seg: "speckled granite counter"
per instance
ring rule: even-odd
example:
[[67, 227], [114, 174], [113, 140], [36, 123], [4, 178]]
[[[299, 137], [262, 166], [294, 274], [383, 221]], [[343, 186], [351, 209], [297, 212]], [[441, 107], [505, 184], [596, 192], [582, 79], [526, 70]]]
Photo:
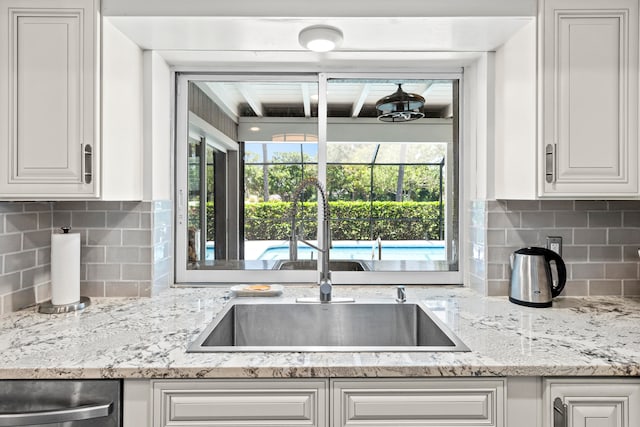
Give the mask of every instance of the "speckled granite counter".
[[[506, 298], [482, 298], [469, 289], [453, 287], [408, 287], [408, 299], [425, 301], [473, 351], [465, 353], [227, 353], [187, 354], [185, 348], [225, 305], [226, 288], [185, 288], [171, 289], [156, 297], [148, 299], [95, 299], [90, 307], [80, 314], [42, 315], [31, 309], [0, 318], [0, 378], [152, 378], [361, 377], [444, 376], [633, 376], [640, 374], [640, 300], [614, 297], [558, 298], [551, 309], [526, 308], [509, 303]], [[341, 287], [335, 287], [335, 296], [393, 299], [393, 287]], [[316, 287], [294, 287], [285, 289], [285, 297], [316, 296]]]

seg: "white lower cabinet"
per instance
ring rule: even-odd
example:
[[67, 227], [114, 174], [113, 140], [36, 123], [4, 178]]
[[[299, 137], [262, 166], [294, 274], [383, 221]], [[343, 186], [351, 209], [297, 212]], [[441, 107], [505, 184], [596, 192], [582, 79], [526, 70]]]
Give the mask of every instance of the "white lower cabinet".
[[640, 378], [511, 377], [507, 378], [411, 378], [383, 379], [367, 378], [321, 379], [135, 380], [126, 380], [124, 388], [124, 427], [266, 427], [270, 426], [293, 427], [591, 427], [640, 427]]
[[153, 395], [153, 427], [181, 427], [204, 426], [215, 427], [232, 426], [255, 427], [275, 426], [300, 427], [323, 427], [327, 425], [328, 400], [327, 396], [328, 380], [174, 380], [154, 382], [152, 387]]
[[640, 426], [640, 380], [626, 379], [544, 379], [544, 389], [545, 427], [635, 427]]
[[[124, 426], [183, 427], [203, 426], [214, 427], [232, 426], [255, 427], [262, 426], [303, 427], [419, 427], [437, 426], [480, 427], [505, 427], [505, 379], [462, 379], [343, 379], [209, 380], [151, 380], [146, 387], [142, 381], [125, 381]], [[150, 415], [148, 422], [142, 414], [146, 406]], [[145, 405], [146, 396], [152, 396], [150, 405]]]
[[504, 380], [500, 379], [429, 379], [331, 380], [332, 405], [331, 416], [334, 427], [397, 427], [458, 426], [504, 426]]

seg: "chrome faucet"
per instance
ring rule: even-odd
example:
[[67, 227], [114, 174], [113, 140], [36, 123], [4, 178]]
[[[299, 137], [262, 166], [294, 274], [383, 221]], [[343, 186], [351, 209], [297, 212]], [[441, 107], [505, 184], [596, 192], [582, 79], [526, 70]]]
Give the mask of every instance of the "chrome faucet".
[[[331, 246], [331, 239], [329, 222], [330, 214], [328, 201], [325, 190], [321, 183], [315, 178], [308, 178], [301, 182], [293, 194], [292, 199], [292, 221], [291, 234], [289, 244], [289, 256], [290, 260], [297, 260], [298, 256], [297, 251], [297, 242], [299, 241], [318, 251], [322, 256], [321, 274], [319, 279], [320, 297], [320, 302], [331, 302], [332, 298], [332, 290], [331, 273], [329, 269], [329, 253]], [[322, 248], [298, 237], [296, 227], [297, 204], [303, 190], [309, 186], [314, 186], [319, 191], [321, 195], [323, 211], [322, 230]]]

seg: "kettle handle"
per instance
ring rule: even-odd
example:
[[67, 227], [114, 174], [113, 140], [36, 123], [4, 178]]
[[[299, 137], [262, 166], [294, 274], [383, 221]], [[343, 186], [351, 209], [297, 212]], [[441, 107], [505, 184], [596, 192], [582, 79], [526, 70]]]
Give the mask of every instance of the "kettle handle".
[[547, 262], [551, 261], [555, 261], [558, 272], [558, 285], [551, 288], [553, 298], [559, 295], [565, 287], [567, 275], [566, 270], [566, 266], [562, 258], [555, 252], [551, 250], [545, 249], [544, 251], [544, 255]]

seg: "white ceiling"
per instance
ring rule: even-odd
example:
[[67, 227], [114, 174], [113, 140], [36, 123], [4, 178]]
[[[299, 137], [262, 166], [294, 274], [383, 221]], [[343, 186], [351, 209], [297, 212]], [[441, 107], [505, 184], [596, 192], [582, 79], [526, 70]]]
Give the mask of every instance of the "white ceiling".
[[494, 50], [531, 19], [529, 18], [495, 17], [413, 18], [343, 18], [317, 19], [242, 17], [109, 17], [112, 23], [143, 49], [166, 50], [214, 51], [305, 51], [298, 43], [298, 33], [309, 25], [323, 24], [335, 26], [343, 32], [344, 40], [339, 50], [345, 52], [387, 51], [392, 52], [417, 52], [432, 51], [481, 52]]
[[[159, 51], [166, 60], [175, 65], [212, 67], [226, 61], [236, 67], [246, 63], [272, 64], [284, 61], [287, 68], [297, 71], [296, 67], [319, 70], [348, 68], [352, 65], [360, 70], [374, 62], [400, 61], [425, 67], [420, 61], [429, 60], [432, 65], [462, 66], [475, 56], [470, 54], [494, 50], [535, 17], [537, 12], [537, 0], [406, 0], [393, 2], [386, 0], [229, 0], [101, 0], [101, 15], [141, 47]], [[344, 41], [336, 52], [321, 54], [305, 51], [298, 43], [298, 34], [305, 27], [318, 24], [333, 25], [344, 33]]]
[[[537, 0], [405, 0], [398, 2], [383, 0], [331, 0], [313, 1], [291, 0], [182, 0], [178, 2], [170, 0], [102, 0], [102, 15], [141, 48], [154, 50], [179, 71], [276, 72], [404, 73], [457, 72], [478, 58], [482, 52], [493, 51], [535, 18]], [[217, 83], [203, 86], [207, 92], [227, 109], [237, 114], [240, 104], [250, 104], [259, 117], [262, 105], [279, 103], [302, 106], [307, 116], [314, 105], [309, 96], [318, 89], [297, 83], [278, 87], [256, 83]], [[340, 86], [340, 90], [329, 90], [328, 104], [351, 105], [354, 116], [378, 99], [395, 91], [394, 84], [376, 85], [353, 84]], [[344, 40], [336, 51], [325, 53], [308, 52], [298, 44], [298, 34], [305, 27], [319, 24], [335, 26], [343, 32]], [[425, 94], [428, 109], [443, 109], [451, 103], [451, 85], [437, 83], [432, 88], [403, 86], [406, 91]]]
[[[248, 115], [246, 106], [250, 106], [257, 117], [280, 117], [278, 113], [303, 117], [316, 117], [318, 98], [318, 84], [311, 82], [285, 82], [228, 82], [221, 81], [199, 82], [198, 86], [217, 104], [235, 118]], [[452, 114], [448, 107], [452, 104], [453, 89], [451, 80], [415, 81], [397, 82], [385, 80], [341, 80], [335, 81], [329, 80], [327, 90], [327, 102], [331, 117], [355, 117], [370, 116], [375, 110], [375, 105], [378, 100], [393, 93], [398, 89], [396, 83], [402, 83], [404, 92], [414, 93], [423, 96], [426, 100], [424, 109], [430, 116], [445, 118]]]
[[[313, 102], [317, 104], [317, 84], [311, 83], [243, 83], [221, 82], [208, 82], [204, 84], [228, 105], [236, 106], [242, 103], [252, 104], [254, 100], [260, 103], [283, 103], [287, 104], [301, 102], [307, 97]], [[396, 83], [372, 83], [368, 82], [360, 83], [335, 83], [330, 81], [328, 87], [328, 102], [338, 104], [352, 103], [357, 99], [361, 98], [365, 104], [374, 104], [377, 100], [394, 92], [397, 88]], [[452, 85], [450, 81], [439, 81], [437, 82], [403, 83], [403, 91], [420, 94], [427, 99], [427, 104], [436, 107], [443, 107], [451, 103]]]

